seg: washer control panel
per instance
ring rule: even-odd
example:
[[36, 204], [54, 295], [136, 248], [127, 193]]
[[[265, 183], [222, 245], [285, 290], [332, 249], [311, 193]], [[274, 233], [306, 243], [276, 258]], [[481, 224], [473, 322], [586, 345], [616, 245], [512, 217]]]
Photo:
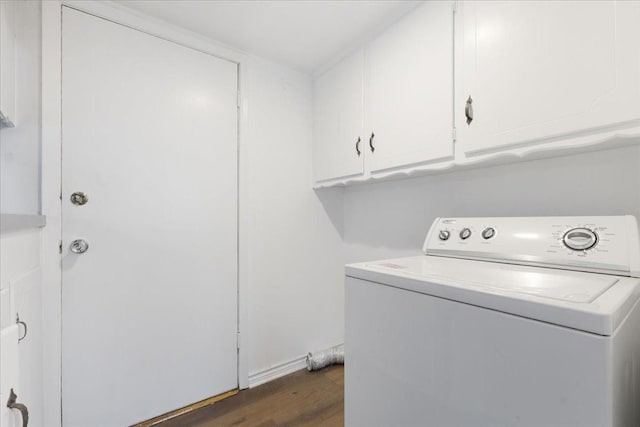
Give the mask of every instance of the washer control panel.
[[423, 249], [426, 255], [433, 255], [539, 266], [624, 275], [640, 275], [640, 239], [638, 235], [638, 224], [634, 216], [603, 216], [599, 217], [506, 217], [484, 218], [436, 218], [427, 236]]

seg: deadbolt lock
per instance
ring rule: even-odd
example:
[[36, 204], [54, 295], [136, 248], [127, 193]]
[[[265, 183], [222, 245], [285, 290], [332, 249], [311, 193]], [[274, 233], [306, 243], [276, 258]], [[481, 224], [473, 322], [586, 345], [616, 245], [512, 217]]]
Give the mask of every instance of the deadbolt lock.
[[70, 199], [73, 204], [78, 205], [83, 205], [87, 203], [88, 201], [88, 197], [85, 193], [81, 192], [75, 192], [71, 195]]

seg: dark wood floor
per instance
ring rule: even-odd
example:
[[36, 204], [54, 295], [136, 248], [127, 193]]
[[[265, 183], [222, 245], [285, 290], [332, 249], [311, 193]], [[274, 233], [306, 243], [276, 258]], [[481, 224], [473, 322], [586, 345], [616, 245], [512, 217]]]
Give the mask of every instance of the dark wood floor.
[[252, 427], [317, 426], [330, 427], [344, 425], [344, 381], [343, 366], [337, 365], [315, 372], [309, 372], [302, 370], [252, 389], [242, 390], [236, 395], [157, 425], [164, 427], [208, 427], [231, 426]]

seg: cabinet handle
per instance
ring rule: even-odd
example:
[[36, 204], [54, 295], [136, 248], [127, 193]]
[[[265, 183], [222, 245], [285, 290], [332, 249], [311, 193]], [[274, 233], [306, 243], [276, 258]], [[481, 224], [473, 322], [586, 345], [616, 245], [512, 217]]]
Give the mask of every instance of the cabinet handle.
[[17, 403], [17, 396], [11, 387], [9, 398], [6, 404], [8, 408], [17, 410], [21, 413], [22, 419], [22, 426], [27, 427], [29, 419], [29, 415], [27, 407], [21, 403]]
[[376, 135], [372, 132], [370, 137], [369, 139], [369, 143], [370, 149], [372, 153], [375, 151], [375, 148], [373, 144], [373, 140], [375, 136]]
[[361, 142], [361, 138], [359, 136], [356, 142], [355, 147], [358, 157], [361, 155], [361, 152], [359, 147]]
[[23, 327], [24, 328], [24, 332], [22, 336], [18, 338], [18, 342], [21, 342], [27, 335], [27, 324], [23, 321], [20, 320], [19, 315], [17, 315], [16, 318], [16, 324]]
[[469, 96], [466, 102], [465, 111], [466, 121], [469, 126], [473, 120], [473, 112], [472, 101], [473, 103], [471, 96]]

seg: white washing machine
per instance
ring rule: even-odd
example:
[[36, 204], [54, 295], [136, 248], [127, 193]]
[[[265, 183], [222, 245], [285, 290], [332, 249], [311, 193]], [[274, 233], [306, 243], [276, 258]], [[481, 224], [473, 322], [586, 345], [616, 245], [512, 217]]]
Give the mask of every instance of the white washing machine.
[[610, 217], [438, 218], [426, 237], [422, 256], [353, 264], [346, 267], [345, 420], [346, 427], [468, 426], [595, 427], [640, 427], [640, 246], [637, 221], [633, 216]]

